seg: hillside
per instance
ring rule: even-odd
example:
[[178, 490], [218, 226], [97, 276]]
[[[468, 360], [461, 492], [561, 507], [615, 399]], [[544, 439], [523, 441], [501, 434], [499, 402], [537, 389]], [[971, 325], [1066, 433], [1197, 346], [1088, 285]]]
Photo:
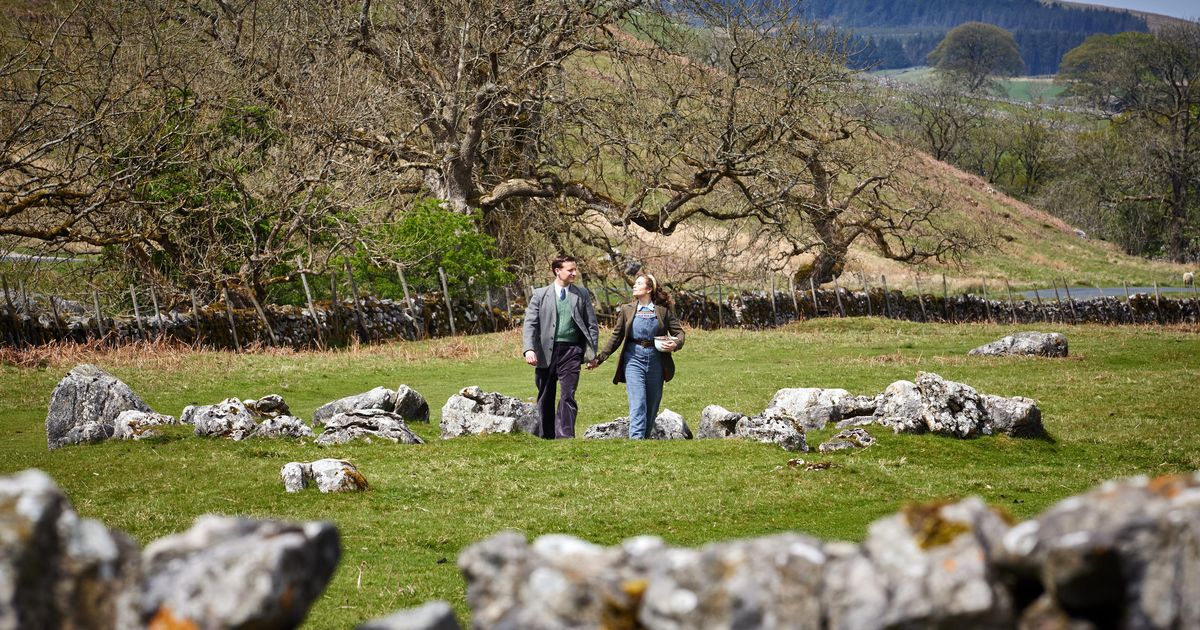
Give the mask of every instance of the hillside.
[[1080, 4], [1056, 3], [1047, 4], [1036, 0], [1006, 0], [990, 2], [976, 2], [972, 0], [952, 0], [933, 2], [926, 0], [812, 0], [805, 5], [805, 15], [822, 23], [852, 32], [857, 40], [855, 48], [860, 50], [853, 61], [858, 67], [884, 69], [924, 65], [926, 56], [950, 29], [965, 22], [976, 21], [994, 24], [1012, 32], [1019, 46], [1029, 74], [1055, 74], [1062, 55], [1092, 34], [1131, 31], [1146, 31], [1149, 27], [1144, 16], [1125, 11]]
[[[919, 152], [910, 160], [909, 169], [930, 188], [943, 190], [946, 218], [951, 223], [975, 227], [991, 235], [994, 246], [978, 250], [958, 261], [909, 266], [883, 258], [861, 242], [852, 248], [850, 259], [839, 281], [843, 287], [860, 287], [860, 274], [876, 287], [884, 275], [890, 288], [913, 290], [919, 284], [926, 292], [940, 287], [944, 275], [950, 290], [977, 290], [985, 283], [991, 291], [1003, 291], [1005, 280], [1016, 290], [1047, 288], [1065, 281], [1072, 286], [1121, 287], [1123, 282], [1131, 286], [1180, 285], [1185, 266], [1127, 255], [1113, 244], [1079, 235], [1075, 228], [1060, 219], [998, 191], [982, 179]], [[628, 248], [648, 265], [674, 279], [685, 275], [717, 256], [734, 274], [725, 281], [752, 287], [770, 286], [770, 274], [765, 274], [761, 251], [730, 258], [723, 248], [712, 245], [714, 235], [695, 225], [670, 237], [643, 235]], [[778, 287], [787, 287], [786, 273], [774, 277]], [[801, 258], [793, 267], [805, 263]], [[728, 249], [738, 249], [735, 242]]]

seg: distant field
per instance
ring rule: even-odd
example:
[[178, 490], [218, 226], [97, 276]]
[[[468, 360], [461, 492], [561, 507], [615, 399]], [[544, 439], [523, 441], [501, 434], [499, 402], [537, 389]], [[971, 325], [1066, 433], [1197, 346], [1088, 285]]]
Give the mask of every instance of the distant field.
[[[1062, 101], [1060, 97], [1065, 88], [1053, 82], [1053, 77], [1047, 76], [1019, 77], [1001, 80], [1000, 84], [1004, 90], [1004, 95], [1009, 99], [1020, 102], [1040, 102], [1050, 104], [1056, 104]], [[922, 67], [909, 68], [877, 71], [872, 74], [917, 84], [927, 84], [933, 81], [935, 77], [935, 72], [931, 67]]]
[[[829, 539], [862, 540], [868, 524], [910, 502], [976, 495], [1019, 518], [1031, 517], [1057, 500], [1114, 477], [1200, 470], [1200, 423], [1194, 407], [1200, 392], [1200, 329], [1081, 326], [1051, 326], [1067, 335], [1072, 357], [1065, 359], [990, 359], [965, 357], [967, 350], [1017, 329], [998, 325], [922, 325], [866, 318], [810, 321], [770, 332], [694, 331], [677, 359], [678, 377], [667, 386], [664, 405], [681, 413], [693, 427], [706, 404], [757, 414], [782, 387], [842, 387], [856, 394], [876, 394], [895, 381], [929, 370], [993, 394], [1037, 398], [1052, 440], [985, 438], [967, 441], [870, 430], [880, 443], [857, 454], [792, 454], [771, 446], [735, 441], [647, 442], [540, 441], [526, 435], [440, 440], [436, 422], [444, 400], [467, 384], [527, 398], [534, 394], [531, 371], [518, 360], [518, 333], [395, 344], [337, 352], [240, 355], [210, 352], [149, 352], [126, 349], [118, 354], [44, 357], [32, 368], [0, 363], [0, 475], [36, 466], [46, 471], [63, 487], [81, 513], [132, 534], [141, 543], [187, 528], [196, 516], [208, 512], [338, 523], [345, 555], [332, 584], [313, 609], [307, 628], [348, 628], [363, 620], [434, 598], [447, 599], [465, 619], [464, 584], [454, 563], [461, 548], [503, 529], [517, 529], [531, 536], [561, 531], [607, 546], [638, 534], [654, 534], [681, 546], [793, 530]], [[324, 449], [293, 440], [250, 440], [238, 443], [196, 438], [183, 426], [154, 441], [73, 447], [47, 452], [43, 422], [54, 383], [81, 360], [93, 361], [127, 382], [157, 410], [177, 416], [185, 405], [281, 393], [303, 419], [324, 402], [379, 386], [408, 384], [427, 396], [433, 410], [433, 424], [413, 427], [428, 443], [420, 446], [360, 445]], [[371, 491], [356, 495], [284, 494], [278, 474], [284, 463], [342, 456], [356, 463], [371, 482]], [[626, 414], [624, 390], [611, 384], [612, 363], [580, 379], [581, 427]], [[794, 457], [834, 463], [830, 470], [810, 472], [785, 465]], [[835, 433], [833, 428], [808, 435], [812, 448]]]

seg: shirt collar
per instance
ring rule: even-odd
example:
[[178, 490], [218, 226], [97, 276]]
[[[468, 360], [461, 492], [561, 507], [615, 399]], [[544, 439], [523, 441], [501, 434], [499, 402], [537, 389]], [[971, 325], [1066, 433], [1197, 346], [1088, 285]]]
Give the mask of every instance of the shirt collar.
[[639, 311], [654, 311], [654, 304], [652, 303], [648, 305], [644, 305], [638, 304], [636, 310]]

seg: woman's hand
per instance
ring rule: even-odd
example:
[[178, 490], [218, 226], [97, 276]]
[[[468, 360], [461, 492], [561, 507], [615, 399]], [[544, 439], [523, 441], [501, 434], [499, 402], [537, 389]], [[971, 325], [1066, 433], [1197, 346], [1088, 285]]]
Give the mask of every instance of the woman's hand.
[[661, 351], [666, 352], [673, 352], [677, 347], [676, 341], [672, 340], [667, 340], [662, 343], [662, 347]]
[[590, 361], [585, 366], [587, 370], [592, 370], [596, 368], [600, 364], [598, 360], [594, 359]]

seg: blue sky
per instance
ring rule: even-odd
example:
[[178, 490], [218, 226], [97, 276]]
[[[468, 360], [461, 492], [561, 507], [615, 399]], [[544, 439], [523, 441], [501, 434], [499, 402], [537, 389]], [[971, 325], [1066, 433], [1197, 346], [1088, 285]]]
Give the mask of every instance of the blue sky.
[[1193, 19], [1200, 18], [1200, 3], [1195, 0], [1079, 0], [1091, 4], [1133, 9], [1182, 18]]

